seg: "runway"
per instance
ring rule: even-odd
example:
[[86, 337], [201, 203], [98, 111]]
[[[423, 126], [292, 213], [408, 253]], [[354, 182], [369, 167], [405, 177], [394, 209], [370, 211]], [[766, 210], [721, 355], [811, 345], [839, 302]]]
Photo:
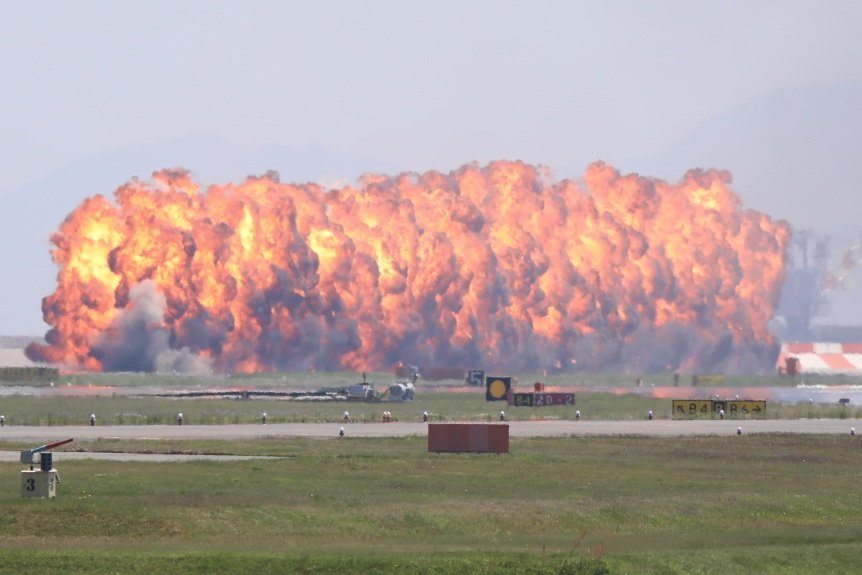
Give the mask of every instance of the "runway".
[[[194, 440], [209, 439], [230, 440], [234, 439], [307, 437], [312, 438], [337, 438], [340, 427], [344, 426], [346, 438], [427, 436], [427, 424], [416, 422], [367, 423], [321, 423], [190, 425], [52, 426], [6, 426], [0, 429], [0, 440], [21, 442], [39, 445], [66, 438], [74, 438], [76, 442], [104, 439], [153, 439], [157, 440], [184, 439]], [[858, 428], [862, 434], [862, 420], [856, 419], [674, 420], [659, 419], [650, 421], [644, 420], [617, 421], [599, 420], [554, 420], [505, 422], [509, 427], [510, 437], [548, 437], [634, 435], [662, 437], [735, 434], [738, 427], [746, 434], [791, 433], [826, 434], [849, 434], [851, 428]], [[489, 422], [498, 426], [502, 422]]]
[[[263, 438], [286, 439], [299, 437], [325, 439], [336, 439], [341, 426], [345, 428], [345, 438], [404, 437], [427, 437], [427, 424], [410, 422], [386, 423], [319, 423], [285, 424], [102, 426], [7, 426], [0, 429], [0, 440], [30, 444], [34, 447], [71, 437], [77, 442], [87, 442], [102, 439], [198, 440], [207, 439], [229, 440]], [[849, 434], [852, 427], [862, 431], [862, 420], [840, 419], [800, 419], [796, 420], [713, 420], [563, 421], [535, 421], [489, 422], [489, 426], [507, 424], [512, 438], [545, 437], [634, 436], [670, 437], [706, 435], [736, 435], [739, 427], [744, 435], [779, 433], [828, 434]], [[56, 449], [57, 457], [66, 460], [94, 459], [120, 461], [180, 462], [199, 460], [223, 461], [274, 458], [263, 456], [117, 453], [107, 452], [74, 452], [74, 443]], [[0, 451], [0, 462], [19, 462], [19, 451]]]

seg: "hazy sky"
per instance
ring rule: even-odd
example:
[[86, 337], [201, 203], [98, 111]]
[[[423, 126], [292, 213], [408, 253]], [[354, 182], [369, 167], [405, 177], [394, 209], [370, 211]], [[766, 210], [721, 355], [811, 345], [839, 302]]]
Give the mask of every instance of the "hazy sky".
[[[788, 87], [862, 84], [862, 2], [851, 0], [817, 1], [433, 1], [296, 2], [268, 1], [27, 2], [0, 0], [0, 75], [0, 197], [65, 166], [120, 148], [173, 141], [191, 136], [213, 137], [252, 149], [268, 146], [314, 147], [373, 158], [398, 170], [454, 169], [467, 162], [511, 158], [549, 166], [557, 177], [580, 177], [589, 161], [604, 160], [625, 171], [650, 169], [647, 159], [680, 144], [694, 131], [730, 110]], [[782, 204], [752, 188], [742, 192], [745, 203], [781, 214]], [[14, 219], [14, 206], [5, 205], [5, 222]], [[187, 166], [206, 178], [206, 166]], [[647, 175], [679, 178], [682, 173]]]
[[855, 1], [601, 1], [589, 2], [440, 2], [288, 2], [284, 1], [2, 2], [0, 46], [4, 90], [0, 91], [0, 192], [75, 160], [124, 145], [173, 139], [191, 134], [214, 135], [252, 148], [266, 144], [315, 145], [379, 157], [403, 169], [452, 169], [468, 161], [516, 158], [549, 166], [562, 177], [578, 177], [589, 160], [602, 159], [613, 162], [671, 144], [716, 113], [785, 85], [862, 81], [862, 42], [859, 37], [862, 3]]

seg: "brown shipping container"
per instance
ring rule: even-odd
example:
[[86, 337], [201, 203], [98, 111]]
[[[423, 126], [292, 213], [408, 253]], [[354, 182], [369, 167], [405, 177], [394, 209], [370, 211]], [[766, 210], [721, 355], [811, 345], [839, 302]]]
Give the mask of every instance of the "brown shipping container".
[[439, 423], [428, 425], [428, 452], [440, 452], [509, 453], [509, 424], [463, 423]]

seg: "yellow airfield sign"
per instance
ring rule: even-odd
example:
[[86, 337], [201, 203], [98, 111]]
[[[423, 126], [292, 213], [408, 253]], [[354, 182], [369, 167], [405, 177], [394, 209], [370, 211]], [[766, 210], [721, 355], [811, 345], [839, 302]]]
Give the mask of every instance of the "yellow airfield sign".
[[728, 417], [733, 418], [754, 418], [765, 417], [766, 409], [766, 401], [762, 400], [735, 400], [726, 402], [727, 406], [726, 411]]
[[699, 417], [709, 417], [712, 412], [712, 400], [673, 400], [673, 419], [687, 419]]
[[720, 412], [724, 409], [725, 417], [733, 419], [738, 418], [762, 418], [766, 416], [766, 400], [707, 400], [697, 399], [695, 400], [672, 400], [672, 411], [674, 419], [710, 418], [720, 416]]

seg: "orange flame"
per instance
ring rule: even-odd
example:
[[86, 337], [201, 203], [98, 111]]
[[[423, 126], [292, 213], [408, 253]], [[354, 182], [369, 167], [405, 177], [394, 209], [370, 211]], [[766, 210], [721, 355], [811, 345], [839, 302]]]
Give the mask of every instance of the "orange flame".
[[282, 184], [275, 173], [201, 191], [184, 169], [154, 173], [152, 182], [133, 180], [114, 192], [115, 203], [97, 195], [84, 201], [52, 236], [52, 256], [59, 268], [57, 291], [42, 301], [48, 344], [29, 347], [30, 358], [93, 370], [166, 370], [213, 369], [221, 372], [310, 369], [386, 369], [400, 360], [423, 365], [461, 365], [522, 372], [557, 367], [562, 370], [652, 372], [660, 371], [743, 372], [771, 370], [779, 349], [767, 330], [782, 283], [790, 225], [742, 208], [724, 171], [689, 171], [677, 185], [635, 175], [623, 175], [604, 163], [589, 165], [582, 185], [570, 180], [554, 182], [542, 169], [518, 161], [464, 166], [452, 172], [363, 177], [361, 186], [327, 190], [313, 184]]

